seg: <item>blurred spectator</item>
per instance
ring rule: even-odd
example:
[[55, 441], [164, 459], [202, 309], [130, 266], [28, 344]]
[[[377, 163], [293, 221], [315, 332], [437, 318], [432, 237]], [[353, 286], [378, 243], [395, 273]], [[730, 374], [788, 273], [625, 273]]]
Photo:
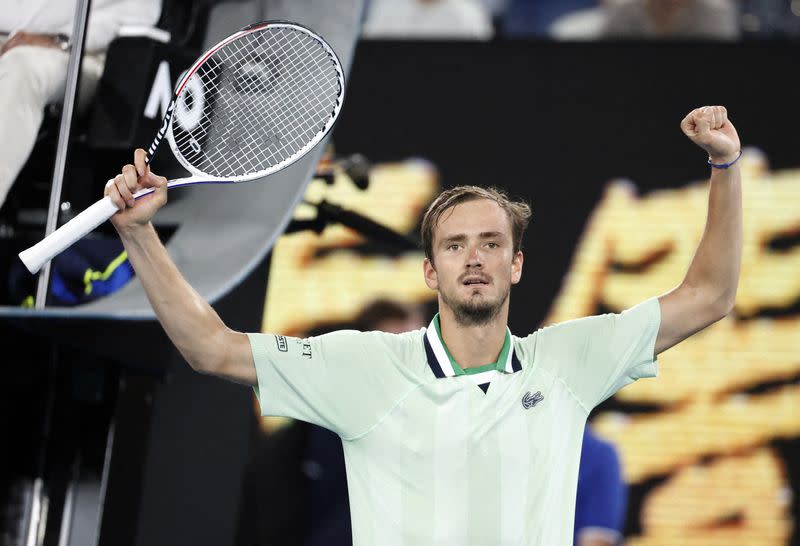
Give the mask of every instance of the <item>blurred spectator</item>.
[[665, 38], [676, 39], [737, 40], [740, 35], [738, 8], [734, 0], [628, 0], [623, 2], [609, 6], [603, 35], [607, 38], [638, 39], [645, 38], [661, 39]]
[[483, 8], [490, 16], [494, 18], [498, 18], [506, 11], [509, 4], [510, 4], [511, 0], [479, 0], [479, 2], [483, 7]]
[[[689, 39], [734, 40], [740, 38], [740, 30], [737, 3], [733, 0], [512, 0], [502, 19], [502, 33], [510, 37], [536, 37], [560, 40], [630, 39]], [[765, 2], [772, 0], [755, 0]]]
[[400, 333], [419, 329], [427, 325], [422, 309], [418, 306], [402, 304], [393, 300], [383, 299], [377, 299], [363, 308], [355, 320], [355, 328], [362, 331], [381, 331], [391, 333]]
[[610, 6], [626, 0], [604, 0], [594, 6], [572, 12], [564, 15], [553, 21], [549, 28], [549, 34], [553, 39], [558, 40], [580, 41], [601, 39], [604, 35]]
[[373, 0], [368, 5], [367, 15], [362, 31], [362, 37], [369, 38], [409, 39], [469, 39], [486, 40], [491, 39], [494, 33], [491, 15], [479, 0]]
[[551, 36], [551, 27], [559, 19], [574, 13], [595, 9], [599, 4], [598, 0], [510, 0], [502, 19], [502, 31], [505, 36], [517, 38], [530, 37], [546, 38]]
[[[77, 0], [0, 0], [0, 207], [28, 157], [35, 143], [46, 105], [63, 101], [72, 31]], [[161, 9], [161, 0], [94, 0], [87, 29], [79, 95], [78, 112], [84, 109], [91, 100], [103, 69], [105, 51], [122, 26], [152, 26], [157, 22]]]
[[800, 2], [784, 0], [741, 0], [741, 22], [743, 37], [748, 38], [800, 38]]
[[627, 504], [627, 487], [623, 479], [619, 459], [615, 449], [611, 444], [602, 440], [593, 434], [588, 422], [585, 427], [579, 470], [577, 490], [575, 518], [575, 546], [613, 546], [619, 543], [622, 535]]

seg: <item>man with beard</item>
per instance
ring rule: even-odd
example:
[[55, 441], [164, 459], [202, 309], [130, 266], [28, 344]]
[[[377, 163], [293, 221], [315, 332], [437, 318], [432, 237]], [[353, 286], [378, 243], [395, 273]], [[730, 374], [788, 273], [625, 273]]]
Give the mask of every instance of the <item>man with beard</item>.
[[[585, 422], [592, 408], [635, 379], [657, 375], [656, 355], [725, 316], [733, 307], [738, 279], [742, 236], [739, 139], [724, 107], [695, 108], [680, 124], [686, 135], [708, 153], [711, 175], [708, 217], [704, 234], [683, 281], [671, 291], [616, 314], [589, 317], [544, 328], [520, 339], [507, 329], [510, 287], [520, 280], [523, 265], [522, 236], [531, 213], [527, 204], [510, 201], [501, 191], [470, 186], [445, 190], [430, 206], [423, 221], [424, 279], [438, 294], [439, 312], [426, 329], [402, 333], [340, 331], [305, 339], [233, 332], [182, 278], [155, 233], [149, 219], [166, 200], [165, 180], [148, 172], [142, 149], [105, 190], [122, 210], [112, 218], [135, 269], [166, 332], [194, 369], [256, 387], [263, 414], [287, 416], [321, 425], [341, 436], [347, 469], [354, 544], [529, 544], [545, 546], [571, 545], [580, 449]], [[132, 193], [145, 186], [158, 188], [133, 206]]]

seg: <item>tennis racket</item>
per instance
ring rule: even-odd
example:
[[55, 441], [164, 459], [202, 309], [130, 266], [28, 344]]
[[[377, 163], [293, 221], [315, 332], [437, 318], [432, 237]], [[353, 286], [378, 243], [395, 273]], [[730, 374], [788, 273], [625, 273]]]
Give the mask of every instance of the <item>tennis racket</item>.
[[[200, 56], [177, 85], [175, 95], [170, 101], [159, 130], [147, 151], [148, 164], [166, 135], [175, 157], [191, 176], [170, 181], [167, 188], [204, 183], [237, 183], [261, 178], [287, 167], [305, 155], [330, 131], [341, 109], [345, 88], [343, 72], [336, 54], [322, 38], [306, 27], [291, 22], [267, 21], [250, 25], [221, 41]], [[115, 214], [118, 209], [107, 195], [35, 245], [21, 252], [19, 257], [31, 273], [36, 273], [43, 265]], [[154, 191], [148, 188], [134, 194], [137, 199]]]

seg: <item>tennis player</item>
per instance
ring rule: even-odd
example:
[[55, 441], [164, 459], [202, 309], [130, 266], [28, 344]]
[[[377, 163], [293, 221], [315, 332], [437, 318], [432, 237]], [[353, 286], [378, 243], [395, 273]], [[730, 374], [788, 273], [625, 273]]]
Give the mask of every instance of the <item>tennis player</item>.
[[[523, 275], [522, 237], [531, 213], [526, 204], [511, 201], [499, 191], [474, 187], [457, 187], [441, 193], [425, 213], [422, 235], [426, 257], [423, 263], [424, 282], [438, 293], [439, 312], [427, 328], [400, 334], [342, 331], [305, 339], [232, 331], [181, 276], [149, 221], [166, 200], [165, 180], [148, 171], [143, 150], [136, 150], [134, 165], [126, 165], [105, 191], [123, 209], [112, 218], [134, 267], [166, 332], [193, 369], [255, 387], [264, 414], [286, 416], [312, 422], [336, 432], [342, 439], [347, 469], [354, 545], [480, 545], [517, 544], [556, 546], [572, 544], [577, 477], [584, 424], [591, 409], [629, 382], [657, 375], [656, 355], [725, 316], [733, 307], [738, 281], [742, 235], [739, 138], [723, 106], [693, 109], [680, 124], [686, 135], [707, 152], [712, 167], [706, 228], [684, 280], [674, 289], [617, 314], [588, 317], [544, 328], [520, 338], [507, 329], [510, 287]], [[132, 193], [152, 185], [157, 191], [133, 206]]]

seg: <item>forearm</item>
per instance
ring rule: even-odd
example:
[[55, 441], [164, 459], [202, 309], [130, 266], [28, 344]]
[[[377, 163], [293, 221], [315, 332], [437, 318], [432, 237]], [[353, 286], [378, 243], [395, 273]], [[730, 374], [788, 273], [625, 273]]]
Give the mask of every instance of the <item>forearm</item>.
[[686, 275], [683, 284], [703, 297], [707, 304], [726, 313], [733, 307], [739, 278], [742, 244], [742, 209], [740, 165], [736, 164], [727, 169], [712, 169], [706, 226], [697, 250]]
[[196, 370], [209, 373], [219, 369], [225, 361], [225, 337], [230, 332], [215, 311], [185, 280], [168, 254], [151, 224], [133, 227], [126, 231], [120, 231], [120, 236], [128, 255], [130, 262], [143, 286], [156, 315], [169, 337], [190, 365]]

